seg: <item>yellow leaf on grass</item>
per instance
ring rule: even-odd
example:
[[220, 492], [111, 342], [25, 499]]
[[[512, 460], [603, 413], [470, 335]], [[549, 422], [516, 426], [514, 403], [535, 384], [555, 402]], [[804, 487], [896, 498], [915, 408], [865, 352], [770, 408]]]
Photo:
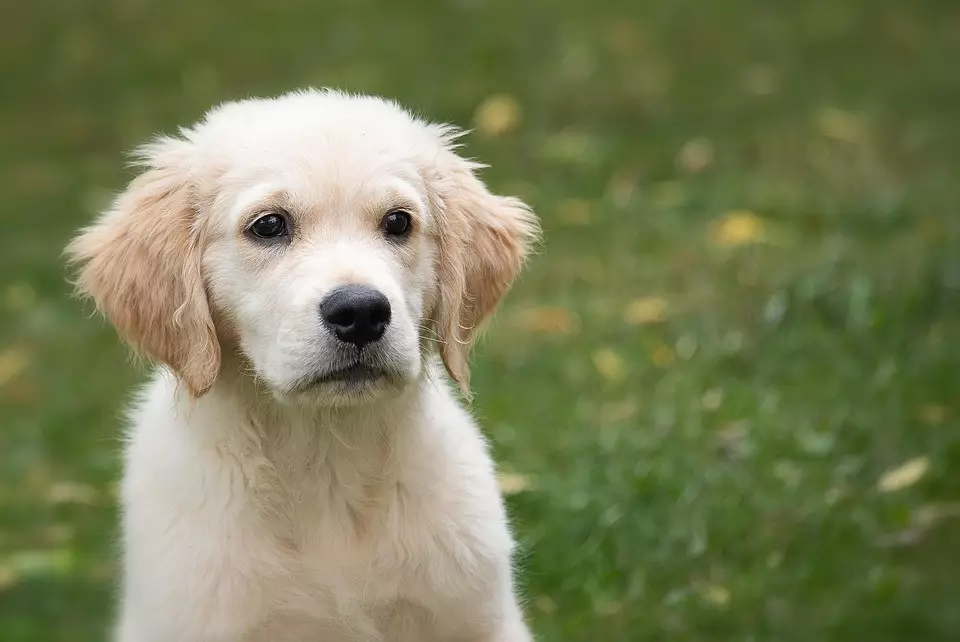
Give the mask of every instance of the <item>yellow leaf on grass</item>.
[[621, 20], [617, 20], [604, 29], [604, 35], [603, 42], [618, 54], [627, 55], [633, 52], [640, 43], [642, 38], [635, 24]]
[[95, 488], [89, 485], [72, 482], [59, 482], [51, 486], [48, 491], [47, 496], [48, 501], [52, 504], [74, 504], [91, 505], [96, 503], [98, 498], [98, 494]]
[[722, 218], [712, 224], [710, 232], [710, 241], [715, 245], [722, 247], [732, 247], [763, 242], [767, 239], [766, 227], [763, 221], [752, 212], [745, 210], [735, 210], [725, 214]]
[[930, 463], [927, 457], [921, 456], [910, 459], [899, 466], [884, 473], [878, 481], [877, 488], [882, 492], [894, 492], [912, 486], [925, 476], [929, 469]]
[[931, 403], [921, 405], [918, 411], [918, 416], [923, 422], [934, 425], [943, 423], [947, 415], [947, 409], [942, 405]]
[[731, 595], [730, 591], [727, 587], [720, 585], [709, 585], [701, 588], [700, 593], [704, 600], [716, 606], [723, 607], [729, 603]]
[[579, 329], [579, 318], [573, 313], [563, 307], [544, 307], [525, 311], [521, 317], [521, 324], [528, 330], [536, 333], [566, 335], [575, 334]]
[[682, 146], [677, 156], [676, 163], [681, 170], [691, 173], [696, 173], [705, 169], [712, 163], [714, 156], [714, 151], [713, 146], [710, 140], [705, 138], [697, 138], [689, 141]]
[[675, 360], [675, 353], [671, 348], [665, 345], [659, 345], [654, 351], [651, 356], [651, 360], [655, 366], [663, 368], [672, 364]]
[[21, 348], [14, 347], [8, 349], [0, 354], [0, 385], [4, 385], [13, 379], [24, 370], [29, 363], [29, 358], [25, 350]]
[[539, 611], [549, 614], [556, 612], [557, 608], [556, 604], [549, 596], [541, 595], [536, 598], [534, 604]]
[[609, 348], [604, 348], [593, 352], [592, 359], [595, 367], [600, 374], [606, 379], [610, 381], [619, 381], [623, 379], [626, 374], [626, 366], [621, 356]]
[[501, 492], [506, 495], [511, 495], [533, 489], [536, 484], [536, 478], [531, 475], [527, 475], [516, 473], [511, 473], [501, 472], [498, 477], [498, 481]]
[[818, 116], [818, 126], [823, 136], [848, 143], [856, 143], [862, 141], [865, 136], [865, 128], [859, 117], [849, 112], [835, 108], [827, 108], [822, 110]]
[[724, 391], [719, 388], [713, 388], [705, 391], [701, 399], [701, 403], [704, 409], [710, 411], [716, 410], [722, 405], [724, 398]]
[[14, 585], [17, 581], [17, 575], [8, 567], [0, 565], [0, 590], [8, 588]]
[[484, 100], [477, 109], [474, 116], [474, 124], [479, 133], [489, 136], [499, 136], [507, 133], [515, 129], [521, 120], [522, 110], [520, 105], [515, 98], [507, 94], [494, 94]]
[[624, 321], [631, 325], [641, 325], [661, 322], [665, 317], [668, 306], [668, 302], [664, 299], [659, 297], [642, 297], [629, 303], [624, 310], [623, 315]]

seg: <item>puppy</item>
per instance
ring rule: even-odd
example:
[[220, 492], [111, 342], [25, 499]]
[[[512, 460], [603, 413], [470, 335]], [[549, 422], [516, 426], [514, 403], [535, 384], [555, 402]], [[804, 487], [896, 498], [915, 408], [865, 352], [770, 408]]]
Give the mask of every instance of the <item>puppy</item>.
[[91, 297], [126, 342], [160, 366], [131, 411], [122, 493], [124, 572], [116, 639], [120, 642], [527, 642], [531, 640], [515, 596], [511, 564], [513, 543], [486, 442], [447, 381], [446, 374], [468, 395], [468, 356], [477, 331], [512, 284], [538, 231], [536, 217], [520, 200], [491, 194], [475, 174], [479, 166], [455, 154], [457, 129], [424, 122], [390, 101], [311, 89], [274, 98], [223, 103], [177, 137], [160, 138], [138, 152], [144, 171], [98, 220], [68, 246], [80, 292]]

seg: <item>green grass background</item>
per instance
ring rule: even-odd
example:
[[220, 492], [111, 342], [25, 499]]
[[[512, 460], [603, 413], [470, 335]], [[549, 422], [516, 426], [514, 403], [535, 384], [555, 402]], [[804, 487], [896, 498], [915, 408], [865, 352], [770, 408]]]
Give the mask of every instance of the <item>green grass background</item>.
[[[406, 2], [46, 0], [5, 5], [0, 29], [0, 639], [11, 642], [103, 640], [111, 617], [117, 562], [114, 496], [122, 409], [143, 372], [128, 360], [112, 332], [69, 296], [60, 251], [70, 235], [130, 178], [123, 153], [155, 133], [189, 123], [217, 101], [317, 84], [391, 96], [433, 119], [471, 126], [491, 95], [520, 109], [502, 133], [469, 137], [467, 152], [492, 165], [485, 176], [493, 188], [526, 198], [543, 218], [546, 242], [503, 308], [475, 360], [476, 405], [503, 468], [527, 487], [508, 499], [523, 551], [519, 564], [530, 619], [543, 640], [944, 641], [960, 638], [960, 5], [946, 0], [713, 0], [471, 0]], [[662, 320], [638, 325], [625, 322], [624, 309], [643, 297], [666, 303]], [[913, 474], [885, 492], [877, 482], [911, 459]], [[728, 247], [722, 232], [746, 221], [749, 243]]]

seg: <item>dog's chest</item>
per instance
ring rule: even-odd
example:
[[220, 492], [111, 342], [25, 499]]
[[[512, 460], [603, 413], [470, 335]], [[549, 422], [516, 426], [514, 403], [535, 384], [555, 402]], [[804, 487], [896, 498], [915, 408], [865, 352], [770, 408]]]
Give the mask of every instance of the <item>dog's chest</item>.
[[483, 589], [473, 585], [468, 568], [458, 572], [457, 550], [463, 558], [468, 543], [451, 524], [445, 495], [420, 482], [414, 469], [401, 474], [385, 464], [378, 472], [367, 462], [355, 462], [349, 467], [340, 462], [281, 480], [262, 519], [271, 526], [270, 538], [286, 572], [272, 582], [272, 616], [268, 624], [278, 631], [311, 626], [331, 639], [429, 642], [443, 637], [473, 609]]

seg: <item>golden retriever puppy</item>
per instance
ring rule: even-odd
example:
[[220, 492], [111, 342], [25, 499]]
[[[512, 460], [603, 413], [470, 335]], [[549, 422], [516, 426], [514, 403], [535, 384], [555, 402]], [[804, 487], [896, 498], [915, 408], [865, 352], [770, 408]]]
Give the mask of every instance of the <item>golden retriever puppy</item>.
[[124, 573], [117, 636], [118, 642], [525, 642], [531, 640], [515, 596], [511, 559], [513, 544], [488, 447], [446, 376], [468, 392], [468, 356], [477, 330], [513, 282], [537, 233], [536, 217], [520, 200], [491, 194], [474, 173], [479, 166], [456, 155], [456, 129], [422, 121], [390, 101], [310, 89], [273, 98], [224, 103], [177, 137], [160, 138], [138, 152], [144, 171], [102, 216], [74, 240], [67, 250], [78, 271], [77, 282], [130, 345], [160, 366], [131, 411], [122, 490]]

